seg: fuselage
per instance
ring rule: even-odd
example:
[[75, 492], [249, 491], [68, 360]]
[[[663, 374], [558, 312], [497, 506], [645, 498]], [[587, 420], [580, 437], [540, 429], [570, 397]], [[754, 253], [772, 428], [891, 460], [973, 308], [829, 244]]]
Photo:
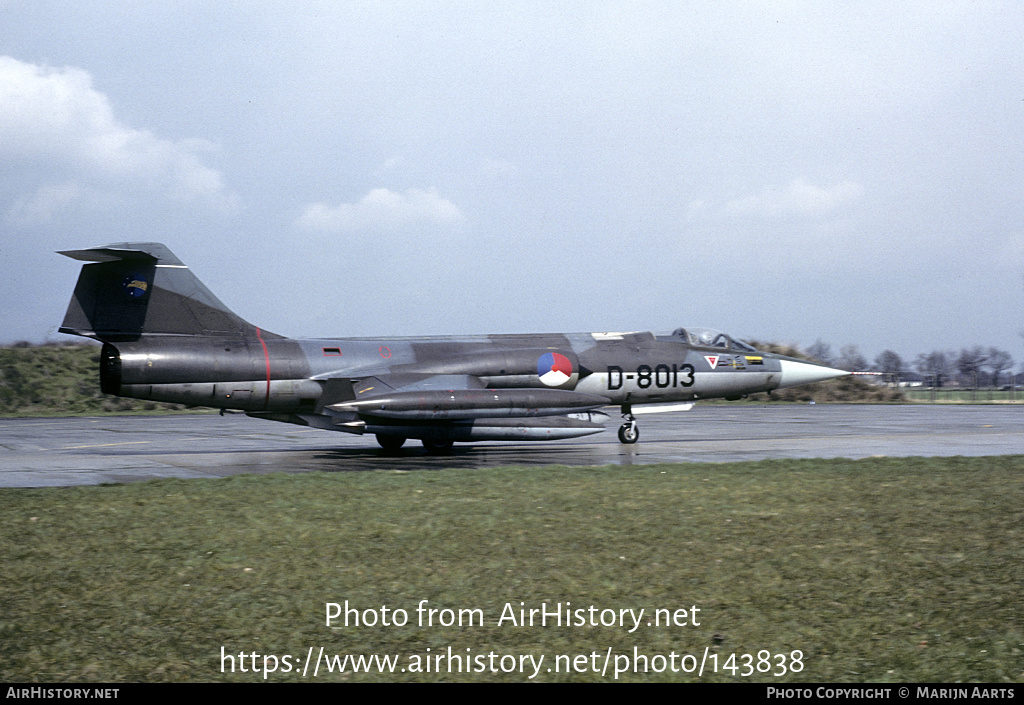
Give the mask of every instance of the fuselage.
[[[716, 346], [695, 346], [678, 334], [660, 335], [644, 332], [472, 336], [468, 337], [287, 339], [255, 337], [251, 339], [162, 336], [150, 336], [143, 340], [108, 343], [103, 349], [102, 379], [104, 391], [127, 397], [254, 412], [309, 413], [320, 407], [326, 383], [330, 379], [357, 379], [386, 374], [473, 375], [488, 389], [557, 388], [606, 397], [610, 405], [658, 403], [720, 397], [736, 397], [776, 389], [784, 383], [780, 357], [728, 341]], [[538, 374], [537, 361], [547, 351], [565, 356], [571, 364], [570, 373], [551, 381]]]

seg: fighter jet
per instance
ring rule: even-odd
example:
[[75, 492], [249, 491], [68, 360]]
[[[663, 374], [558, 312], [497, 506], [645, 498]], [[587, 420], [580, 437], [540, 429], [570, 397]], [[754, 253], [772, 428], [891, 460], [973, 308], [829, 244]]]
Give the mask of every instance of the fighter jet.
[[85, 262], [59, 332], [101, 340], [100, 385], [104, 393], [133, 398], [242, 411], [250, 416], [354, 434], [373, 434], [384, 449], [399, 449], [407, 439], [419, 439], [430, 453], [444, 453], [456, 442], [503, 440], [554, 440], [600, 433], [611, 416], [600, 409], [617, 406], [623, 418], [617, 434], [623, 444], [638, 442], [637, 414], [686, 410], [697, 400], [713, 398], [738, 399], [750, 394], [836, 378], [850, 373], [806, 361], [761, 351], [722, 332], [703, 328], [678, 328], [669, 333], [630, 332], [442, 337], [289, 339], [248, 323], [227, 308], [164, 244], [130, 242], [58, 253]]

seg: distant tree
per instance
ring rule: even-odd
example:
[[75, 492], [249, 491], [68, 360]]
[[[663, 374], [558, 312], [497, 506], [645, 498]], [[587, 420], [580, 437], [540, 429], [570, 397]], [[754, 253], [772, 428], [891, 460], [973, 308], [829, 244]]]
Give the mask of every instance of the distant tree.
[[901, 357], [893, 351], [887, 349], [880, 354], [875, 358], [874, 365], [875, 370], [882, 372], [885, 376], [886, 381], [892, 384], [898, 385], [904, 372], [905, 366]]
[[840, 350], [840, 356], [836, 367], [849, 371], [862, 371], [867, 369], [868, 365], [867, 361], [860, 353], [857, 346], [853, 344], [844, 345]]
[[917, 356], [914, 363], [914, 367], [923, 377], [930, 378], [929, 383], [933, 386], [942, 386], [944, 382], [948, 380], [951, 372], [950, 361], [950, 357], [946, 353], [937, 350], [930, 353], [923, 353]]
[[999, 386], [998, 378], [1003, 371], [1011, 369], [1014, 362], [1011, 355], [1008, 352], [992, 347], [988, 350], [987, 360], [986, 364], [992, 372], [993, 377], [992, 382], [993, 386]]
[[831, 366], [835, 365], [835, 361], [829, 344], [824, 342], [820, 338], [807, 348], [806, 353], [809, 358], [816, 360], [824, 364]]
[[987, 355], [984, 349], [980, 346], [975, 346], [972, 348], [962, 348], [955, 362], [957, 370], [964, 382], [977, 386], [982, 366], [986, 364], [987, 360]]

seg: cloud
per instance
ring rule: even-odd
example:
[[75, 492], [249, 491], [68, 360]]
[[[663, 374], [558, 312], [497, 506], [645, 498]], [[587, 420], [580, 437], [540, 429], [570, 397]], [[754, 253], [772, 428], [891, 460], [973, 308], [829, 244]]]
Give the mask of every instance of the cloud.
[[783, 190], [772, 188], [765, 189], [761, 194], [731, 201], [726, 204], [724, 211], [727, 216], [745, 216], [750, 215], [768, 218], [774, 218], [794, 216], [822, 216], [843, 207], [859, 198], [863, 192], [863, 188], [854, 182], [844, 181], [830, 188], [822, 188], [798, 178], [790, 182], [788, 189]]
[[693, 219], [720, 216], [731, 218], [779, 219], [784, 218], [820, 218], [837, 212], [853, 204], [863, 196], [864, 190], [860, 184], [850, 181], [843, 181], [831, 187], [818, 186], [802, 179], [795, 179], [785, 188], [767, 187], [759, 194], [731, 200], [721, 204], [706, 200], [692, 200], [688, 206], [688, 218]]
[[44, 185], [31, 194], [18, 198], [7, 212], [6, 221], [10, 224], [23, 227], [51, 223], [57, 214], [77, 206], [84, 206], [94, 210], [105, 209], [119, 206], [117, 199], [94, 189], [85, 187], [73, 182]]
[[94, 194], [98, 189], [117, 194], [154, 193], [173, 200], [206, 201], [219, 208], [232, 208], [234, 199], [225, 188], [220, 172], [205, 165], [200, 156], [214, 146], [199, 140], [172, 141], [160, 138], [148, 131], [127, 126], [118, 121], [107, 97], [93, 87], [90, 73], [71, 66], [59, 69], [23, 62], [8, 56], [0, 56], [0, 160], [23, 168], [18, 173], [31, 173], [36, 182], [24, 184], [39, 191], [33, 196], [21, 198], [19, 218], [24, 219], [31, 211], [44, 218], [51, 214], [46, 209], [65, 207], [78, 201], [75, 194]]
[[450, 201], [441, 197], [435, 189], [408, 189], [400, 193], [384, 188], [369, 191], [358, 203], [343, 203], [337, 206], [330, 206], [323, 203], [309, 205], [294, 224], [302, 230], [325, 232], [351, 232], [382, 227], [392, 228], [428, 224], [437, 225], [456, 224], [464, 220], [463, 213]]

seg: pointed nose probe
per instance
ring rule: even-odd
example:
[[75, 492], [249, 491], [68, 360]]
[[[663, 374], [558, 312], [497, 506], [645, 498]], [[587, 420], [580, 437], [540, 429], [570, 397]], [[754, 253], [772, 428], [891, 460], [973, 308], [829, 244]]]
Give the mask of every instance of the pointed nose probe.
[[834, 379], [853, 374], [850, 372], [810, 362], [788, 359], [781, 359], [780, 363], [781, 369], [781, 381], [778, 388], [785, 388]]

